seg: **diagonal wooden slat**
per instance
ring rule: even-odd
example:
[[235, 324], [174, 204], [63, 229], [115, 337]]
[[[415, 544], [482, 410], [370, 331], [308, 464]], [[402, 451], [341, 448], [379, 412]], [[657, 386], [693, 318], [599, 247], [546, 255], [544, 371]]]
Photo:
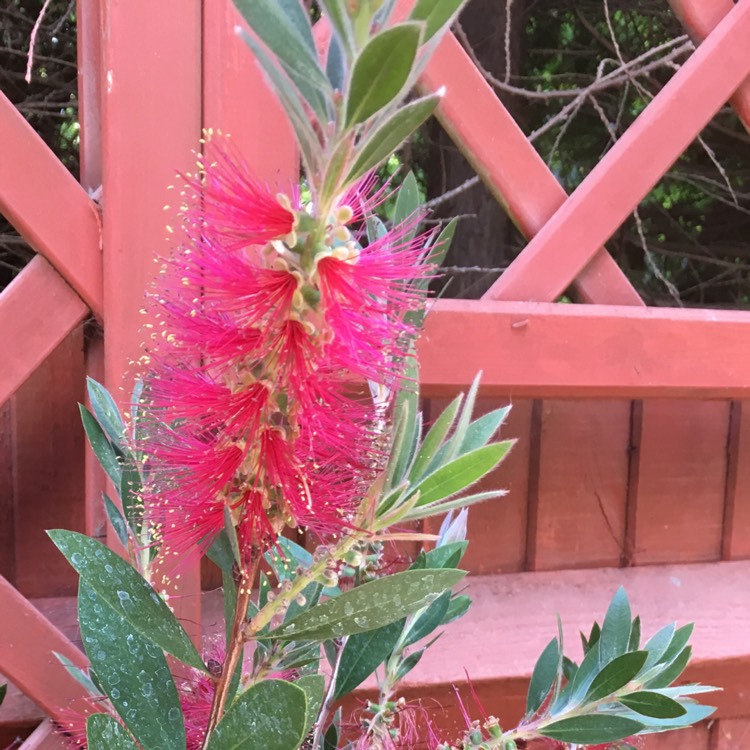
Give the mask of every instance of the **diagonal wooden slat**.
[[46, 257], [98, 317], [103, 313], [99, 210], [80, 185], [4, 94], [0, 93], [0, 143], [4, 144], [0, 152], [0, 211], [36, 251]]
[[[527, 239], [535, 236], [566, 200], [567, 194], [461, 46], [453, 34], [447, 34], [422, 75], [419, 84], [424, 91], [434, 92], [445, 86], [446, 91], [437, 113], [440, 122]], [[626, 305], [643, 305], [641, 298], [606, 250], [597, 251], [574, 283], [582, 301]]]
[[483, 394], [543, 398], [547, 397], [636, 398], [650, 397], [689, 398], [750, 398], [750, 312], [595, 305], [440, 299], [433, 304], [418, 345], [421, 386], [425, 396], [445, 395], [463, 388], [481, 369]]
[[[734, 7], [734, 0], [669, 0], [671, 7], [693, 39], [697, 43], [704, 41], [722, 20]], [[739, 87], [730, 101], [747, 130], [750, 131], [750, 79]]]
[[55, 270], [42, 256], [37, 255], [0, 295], [0, 328], [5, 353], [0, 364], [0, 404], [6, 401], [33, 371], [88, 314], [88, 307]]
[[84, 667], [88, 664], [81, 651], [48, 620], [4, 578], [0, 576], [0, 610], [3, 614], [0, 620], [0, 662], [2, 673], [35, 702], [53, 719], [62, 721], [65, 717], [65, 711], [71, 709], [82, 713], [86, 712], [85, 690], [58, 660], [52, 652], [60, 653], [77, 666]]
[[656, 97], [635, 122], [592, 171], [580, 186], [485, 295], [492, 299], [549, 301], [557, 299], [680, 155], [750, 74], [750, 0], [740, 0]]

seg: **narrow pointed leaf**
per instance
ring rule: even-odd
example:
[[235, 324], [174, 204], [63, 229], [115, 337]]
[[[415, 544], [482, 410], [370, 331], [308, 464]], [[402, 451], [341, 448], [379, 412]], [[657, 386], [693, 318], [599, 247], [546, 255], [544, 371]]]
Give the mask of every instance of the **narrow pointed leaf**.
[[441, 625], [447, 613], [451, 600], [451, 591], [446, 591], [417, 617], [413, 623], [405, 640], [403, 645], [406, 647], [411, 646], [432, 633], [435, 629]]
[[526, 712], [529, 716], [537, 711], [552, 688], [558, 675], [557, 671], [559, 659], [559, 652], [558, 641], [555, 637], [545, 648], [537, 661], [533, 671], [527, 694]]
[[592, 714], [565, 719], [549, 724], [538, 730], [541, 735], [563, 742], [584, 745], [594, 745], [618, 741], [639, 732], [645, 726], [640, 722], [635, 720], [614, 715]]
[[620, 697], [619, 702], [639, 714], [650, 717], [662, 719], [671, 719], [686, 715], [686, 709], [679, 703], [673, 699], [655, 692], [647, 691], [640, 691]]
[[444, 591], [458, 583], [465, 575], [465, 571], [451, 570], [409, 570], [367, 583], [326, 601], [271, 632], [270, 637], [280, 639], [326, 640], [376, 629], [398, 620], [430, 604]]
[[420, 496], [416, 507], [426, 506], [451, 497], [466, 489], [496, 468], [503, 460], [513, 445], [513, 441], [505, 441], [484, 446], [453, 460], [430, 474], [413, 488], [413, 492], [419, 492]]
[[293, 683], [304, 690], [306, 698], [306, 728], [308, 732], [317, 720], [324, 699], [325, 689], [325, 677], [321, 674], [312, 674], [301, 677]]
[[115, 485], [119, 487], [121, 479], [121, 466], [117, 449], [113, 445], [107, 437], [103, 429], [92, 413], [84, 405], [78, 404], [84, 429], [92, 449], [102, 467]]
[[586, 694], [586, 702], [593, 702], [603, 699], [625, 686], [639, 673], [645, 662], [648, 655], [646, 651], [637, 651], [624, 654], [616, 658], [606, 665], [594, 678]]
[[371, 38], [354, 63], [350, 85], [347, 97], [345, 122], [348, 127], [364, 122], [398, 97], [409, 79], [420, 40], [420, 25], [413, 23], [405, 23], [390, 28]]
[[128, 527], [125, 519], [119, 509], [106, 493], [102, 493], [103, 500], [105, 505], [105, 511], [118, 539], [123, 546], [127, 548], [128, 542]]
[[294, 683], [273, 679], [260, 682], [252, 686], [236, 699], [214, 731], [209, 740], [206, 750], [297, 750], [307, 733], [306, 696], [305, 691]]
[[418, 450], [417, 457], [411, 469], [409, 478], [412, 483], [417, 482], [423, 475], [454, 423], [459, 409], [463, 400], [464, 395], [460, 394], [443, 410], [428, 432]]
[[487, 413], [470, 424], [468, 428], [460, 449], [460, 453], [466, 453], [487, 444], [491, 438], [495, 435], [507, 418], [512, 407], [508, 406]]
[[606, 663], [626, 652], [630, 636], [632, 621], [630, 604], [624, 589], [620, 587], [613, 598], [610, 604], [602, 624], [600, 642], [600, 650], [602, 662]]
[[686, 667], [690, 659], [692, 652], [692, 647], [688, 646], [683, 649], [673, 661], [665, 665], [663, 669], [655, 676], [646, 682], [645, 687], [653, 689], [667, 687], [673, 683], [682, 673]]
[[205, 667], [199, 654], [186, 632], [167, 605], [149, 583], [143, 579], [137, 571], [115, 553], [99, 542], [84, 535], [64, 530], [55, 530], [47, 532], [51, 539], [81, 577], [98, 595], [138, 632], [158, 646], [185, 663], [205, 672]]
[[436, 94], [421, 98], [407, 104], [390, 116], [359, 146], [356, 159], [346, 179], [347, 184], [353, 182], [371, 170], [376, 168], [392, 154], [400, 148], [406, 139], [414, 133], [433, 113], [441, 99], [440, 95]]
[[395, 622], [378, 629], [350, 636], [345, 645], [341, 654], [334, 695], [336, 701], [351, 692], [373, 673], [388, 657], [399, 639], [403, 626], [403, 620]]
[[444, 27], [447, 27], [458, 14], [465, 0], [418, 0], [411, 16], [412, 20], [425, 22], [424, 42], [428, 41]]
[[125, 433], [125, 426], [118, 408], [112, 397], [105, 387], [92, 378], [87, 378], [87, 389], [90, 402], [97, 420], [100, 424], [111, 441], [117, 446], [121, 446]]

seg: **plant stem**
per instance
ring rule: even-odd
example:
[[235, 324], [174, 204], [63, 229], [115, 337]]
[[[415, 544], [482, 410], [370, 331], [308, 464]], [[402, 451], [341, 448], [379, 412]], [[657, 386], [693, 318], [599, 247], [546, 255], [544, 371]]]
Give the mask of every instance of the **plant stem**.
[[262, 557], [259, 552], [254, 551], [249, 570], [241, 570], [241, 578], [238, 586], [236, 606], [231, 634], [228, 644], [228, 652], [225, 659], [221, 676], [216, 686], [208, 722], [203, 748], [207, 748], [211, 734], [223, 716], [225, 706], [234, 674], [241, 661], [244, 649], [244, 632], [253, 585]]
[[337, 678], [343, 652], [348, 640], [348, 636], [343, 638], [337, 652], [335, 661], [333, 665], [330, 682], [315, 725], [312, 745], [311, 750], [319, 750], [323, 736], [324, 727], [334, 699]]

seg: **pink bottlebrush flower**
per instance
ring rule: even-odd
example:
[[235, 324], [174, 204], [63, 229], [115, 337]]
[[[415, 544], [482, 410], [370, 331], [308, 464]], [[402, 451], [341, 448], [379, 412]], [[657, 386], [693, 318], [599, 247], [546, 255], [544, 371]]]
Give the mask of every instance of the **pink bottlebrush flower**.
[[229, 249], [240, 250], [251, 245], [261, 245], [272, 240], [286, 237], [294, 232], [296, 220], [292, 200], [283, 197], [279, 198], [270, 188], [255, 178], [239, 151], [235, 149], [228, 138], [217, 140], [209, 135], [205, 142], [199, 165], [201, 171], [196, 175], [186, 175], [186, 184], [198, 198], [200, 211], [191, 210], [190, 217], [208, 236], [213, 236], [225, 243]]
[[63, 736], [68, 747], [72, 750], [86, 750], [87, 746], [86, 724], [89, 716], [98, 713], [104, 713], [120, 721], [108, 699], [104, 697], [92, 697], [85, 699], [88, 706], [87, 710], [83, 712], [67, 708], [62, 711], [63, 717], [54, 723], [56, 732]]
[[215, 691], [215, 684], [213, 680], [203, 673], [192, 669], [190, 676], [179, 685], [179, 697], [184, 719], [186, 736], [186, 750], [201, 750], [204, 742]]
[[421, 264], [426, 236], [414, 238], [416, 216], [361, 250], [346, 224], [361, 221], [381, 198], [370, 177], [337, 202], [333, 217], [307, 217], [302, 225], [313, 234], [297, 237], [298, 219], [290, 199], [278, 199], [253, 178], [234, 153], [209, 143], [202, 174], [187, 180], [192, 192], [183, 215], [187, 239], [167, 261], [151, 295], [145, 405], [148, 437], [143, 447], [150, 479], [144, 494], [147, 517], [160, 532], [163, 549], [175, 559], [207, 547], [224, 526], [228, 508], [245, 553], [268, 547], [285, 524], [302, 525], [322, 536], [350, 526], [364, 493], [384, 464], [386, 452], [382, 433], [383, 407], [357, 393], [356, 380], [372, 379], [393, 389], [415, 330], [403, 316], [420, 305], [423, 296], [411, 283], [429, 274]]

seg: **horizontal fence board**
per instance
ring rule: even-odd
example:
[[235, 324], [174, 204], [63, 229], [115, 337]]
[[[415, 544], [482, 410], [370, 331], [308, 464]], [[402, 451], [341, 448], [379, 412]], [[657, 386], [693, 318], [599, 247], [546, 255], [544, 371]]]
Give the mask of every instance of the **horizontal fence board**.
[[431, 306], [418, 347], [424, 396], [452, 393], [470, 383], [478, 370], [483, 370], [483, 390], [487, 394], [548, 398], [580, 397], [591, 398], [750, 398], [750, 311], [631, 307], [621, 306], [504, 302], [477, 300], [438, 299]]
[[629, 512], [628, 555], [630, 564], [637, 565], [659, 563], [721, 560], [726, 484], [726, 450], [729, 431], [729, 403], [725, 402], [648, 400], [640, 404], [641, 415], [634, 426], [635, 451]]
[[624, 553], [628, 467], [628, 448], [630, 439], [631, 401], [566, 401], [544, 400], [541, 409], [541, 438], [533, 555], [529, 562], [531, 570], [551, 570], [580, 567], [619, 566]]
[[723, 719], [714, 726], [713, 735], [713, 744], [710, 750], [750, 750], [750, 719], [746, 718], [740, 718], [738, 719]]

